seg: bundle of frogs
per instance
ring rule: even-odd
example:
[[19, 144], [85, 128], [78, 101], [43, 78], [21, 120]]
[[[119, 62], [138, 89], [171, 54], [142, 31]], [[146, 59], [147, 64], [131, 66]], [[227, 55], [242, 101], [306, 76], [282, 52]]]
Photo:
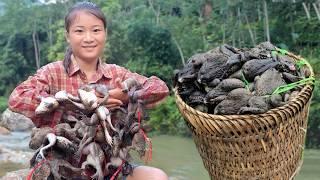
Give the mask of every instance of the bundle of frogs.
[[37, 128], [33, 129], [29, 146], [32, 149], [37, 150], [30, 162], [31, 167], [34, 170], [31, 175], [33, 179], [81, 179], [81, 177], [85, 179], [91, 178], [101, 180], [106, 176], [112, 177], [115, 172], [121, 170], [124, 175], [132, 173], [132, 167], [129, 162], [131, 158], [129, 151], [136, 150], [141, 157], [145, 155], [148, 139], [144, 139], [144, 133], [140, 118], [144, 119], [144, 114], [143, 101], [134, 97], [134, 92], [141, 89], [141, 85], [133, 79], [129, 78], [123, 82], [123, 91], [127, 91], [129, 96], [128, 108], [117, 108], [110, 110], [103, 105], [108, 100], [108, 87], [98, 84], [88, 85], [78, 89], [78, 96], [74, 96], [64, 91], [57, 92], [54, 97], [42, 98], [41, 102], [34, 112], [38, 115], [45, 115], [58, 109], [65, 110], [62, 120], [58, 123], [54, 124], [50, 127]]
[[227, 45], [223, 45], [207, 52], [193, 55], [182, 69], [174, 71], [174, 82], [178, 92], [182, 99], [190, 106], [200, 111], [211, 114], [229, 115], [244, 114], [256, 114], [263, 113], [271, 109], [285, 104], [297, 95], [299, 91], [305, 83], [311, 80], [310, 71], [305, 65], [306, 61], [296, 61], [285, 53], [281, 53], [281, 49], [277, 48], [269, 42], [264, 42], [253, 48], [244, 48], [240, 49]]

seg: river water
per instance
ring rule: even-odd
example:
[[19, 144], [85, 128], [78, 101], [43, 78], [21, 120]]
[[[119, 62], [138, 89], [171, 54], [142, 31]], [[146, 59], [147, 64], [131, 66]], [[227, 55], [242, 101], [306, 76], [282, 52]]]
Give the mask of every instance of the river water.
[[[192, 139], [173, 136], [161, 135], [163, 136], [158, 136], [152, 137], [152, 144], [153, 152], [152, 161], [147, 164], [153, 166], [163, 169], [170, 177], [170, 180], [210, 180], [208, 174], [203, 165], [194, 143]], [[13, 159], [15, 163], [7, 162], [4, 163], [1, 159], [1, 150], [0, 153], [0, 177], [4, 175], [7, 172], [28, 167], [27, 166], [30, 154], [34, 153], [28, 149], [28, 143], [30, 139], [30, 134], [25, 132], [14, 132], [9, 136], [0, 136], [0, 147], [13, 150], [13, 152], [17, 154], [16, 159]], [[296, 179], [299, 180], [313, 180], [320, 179], [320, 150], [306, 150], [304, 157], [304, 163], [299, 175]]]

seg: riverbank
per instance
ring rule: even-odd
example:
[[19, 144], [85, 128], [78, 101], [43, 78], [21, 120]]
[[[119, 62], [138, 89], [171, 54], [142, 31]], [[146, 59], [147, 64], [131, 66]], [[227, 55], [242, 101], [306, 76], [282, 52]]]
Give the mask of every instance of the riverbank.
[[[169, 136], [163, 135], [163, 136], [152, 137], [153, 142], [154, 152], [154, 160], [151, 164], [164, 169], [170, 176], [172, 180], [193, 180], [195, 179], [208, 180], [210, 179], [207, 172], [203, 166], [202, 161], [193, 141], [191, 138], [184, 138], [173, 136]], [[304, 151], [303, 159], [304, 159], [302, 167], [298, 175], [294, 180], [314, 180], [319, 179], [320, 175], [320, 167], [319, 163], [320, 159], [320, 149], [308, 149]]]
[[299, 180], [315, 180], [320, 178], [320, 149], [306, 149], [303, 156], [303, 164], [301, 169], [296, 179]]
[[[153, 146], [153, 154], [152, 161], [147, 164], [153, 166], [163, 169], [170, 177], [170, 180], [192, 180], [196, 179], [203, 180], [208, 180], [210, 179], [207, 172], [204, 167], [201, 159], [199, 155], [192, 139], [174, 136], [161, 135], [152, 137]], [[320, 167], [318, 162], [320, 161], [320, 150], [305, 150], [304, 155], [304, 162], [301, 171], [295, 180], [314, 180], [320, 178]], [[16, 141], [7, 137], [7, 139], [0, 138], [0, 145], [4, 146], [4, 144], [11, 144], [11, 148], [15, 148], [14, 152], [17, 152], [17, 149], [24, 147], [28, 141], [27, 132], [25, 135], [21, 134], [14, 134], [17, 139], [19, 136], [19, 140]], [[23, 163], [0, 162], [0, 177], [5, 175], [6, 172], [8, 172], [28, 167], [28, 160], [23, 160], [27, 162]], [[24, 149], [22, 152], [28, 153], [28, 150]]]

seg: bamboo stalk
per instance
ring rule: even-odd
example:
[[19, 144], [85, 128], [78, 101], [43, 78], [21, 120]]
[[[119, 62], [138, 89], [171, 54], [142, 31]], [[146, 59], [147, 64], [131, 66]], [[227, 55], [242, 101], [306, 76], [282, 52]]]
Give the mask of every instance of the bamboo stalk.
[[304, 1], [302, 4], [306, 14], [307, 18], [310, 19], [311, 18], [310, 15], [309, 9], [307, 7]]

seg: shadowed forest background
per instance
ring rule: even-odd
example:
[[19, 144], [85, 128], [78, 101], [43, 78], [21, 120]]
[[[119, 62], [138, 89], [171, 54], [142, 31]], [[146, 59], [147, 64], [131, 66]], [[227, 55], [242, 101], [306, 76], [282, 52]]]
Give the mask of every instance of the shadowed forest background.
[[[172, 82], [173, 70], [181, 68], [191, 55], [207, 51], [223, 44], [228, 44], [239, 48], [244, 47], [252, 47], [264, 41], [270, 41], [277, 46], [290, 51], [307, 59], [313, 67], [317, 79], [309, 116], [306, 144], [307, 148], [320, 148], [320, 91], [319, 87], [320, 53], [320, 0], [314, 0], [175, 0], [95, 0], [94, 2], [100, 6], [107, 17], [108, 25], [108, 38], [104, 53], [104, 58], [109, 63], [114, 63], [126, 67], [132, 71], [148, 76], [155, 75], [164, 80], [172, 90]], [[7, 99], [14, 87], [36, 71], [40, 67], [50, 62], [63, 59], [66, 43], [64, 37], [64, 17], [69, 7], [78, 1], [72, 0], [58, 0], [53, 3], [49, 3], [45, 1], [29, 0], [0, 0], [0, 112], [4, 111], [7, 107]], [[174, 98], [171, 94], [163, 104], [150, 112], [150, 121], [154, 134], [164, 134], [190, 136], [190, 133], [176, 107]]]

